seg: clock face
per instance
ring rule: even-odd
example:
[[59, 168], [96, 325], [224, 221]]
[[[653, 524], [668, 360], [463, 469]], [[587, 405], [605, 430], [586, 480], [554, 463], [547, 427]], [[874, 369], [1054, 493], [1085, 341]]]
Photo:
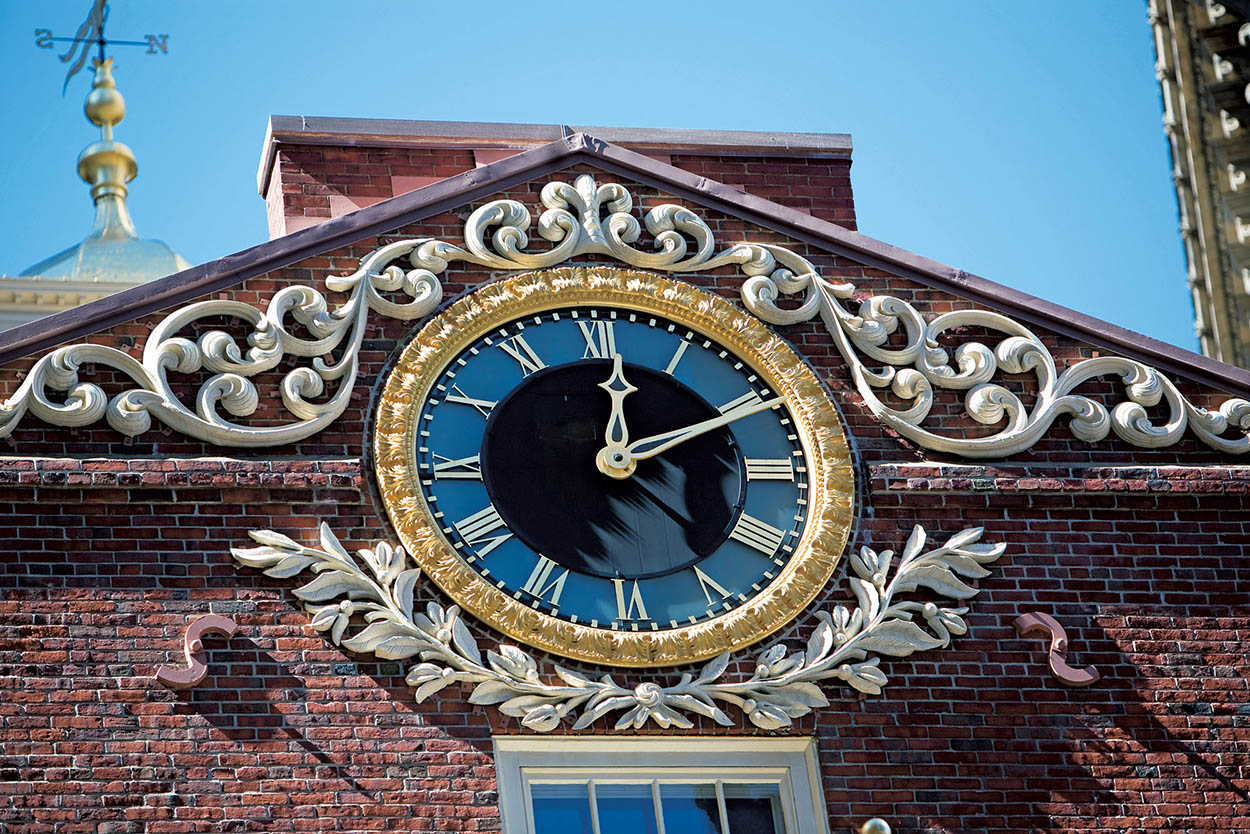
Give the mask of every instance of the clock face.
[[[722, 345], [666, 318], [611, 306], [591, 305], [552, 310], [511, 321], [477, 339], [442, 372], [421, 408], [423, 428], [416, 457], [423, 496], [464, 561], [485, 580], [525, 604], [557, 618], [608, 630], [671, 629], [713, 618], [749, 601], [775, 580], [792, 555], [806, 523], [807, 464], [786, 403], [745, 362]], [[596, 458], [611, 442], [632, 452], [630, 471], [603, 471]], [[658, 443], [647, 439], [711, 423], [717, 425], [700, 433], [676, 437], [674, 445], [635, 461]], [[619, 419], [613, 419], [613, 403], [620, 399]]]
[[[421, 335], [405, 353], [418, 374], [393, 372], [378, 415], [378, 469], [384, 500], [402, 540], [430, 575], [469, 610], [516, 638], [572, 657], [630, 665], [661, 665], [693, 660], [762, 638], [796, 613], [826, 581], [845, 541], [845, 523], [835, 552], [815, 552], [812, 543], [839, 513], [850, 516], [849, 464], [836, 502], [829, 486], [843, 475], [835, 457], [846, 448], [840, 432], [818, 431], [810, 417], [822, 405], [836, 430], [836, 416], [809, 371], [776, 337], [728, 303], [686, 286], [694, 301], [715, 307], [721, 318], [693, 315], [686, 305], [657, 302], [655, 293], [626, 291], [628, 275], [680, 286], [646, 274], [603, 271], [614, 278], [592, 293], [582, 284], [528, 296], [513, 307], [472, 296], [461, 302], [456, 327], [434, 322], [422, 332], [451, 336], [442, 345], [424, 344]], [[723, 325], [726, 314], [739, 326], [751, 321], [771, 340], [765, 353], [742, 341], [740, 327]], [[800, 382], [772, 372], [780, 361]], [[507, 292], [509, 281], [476, 292]]]

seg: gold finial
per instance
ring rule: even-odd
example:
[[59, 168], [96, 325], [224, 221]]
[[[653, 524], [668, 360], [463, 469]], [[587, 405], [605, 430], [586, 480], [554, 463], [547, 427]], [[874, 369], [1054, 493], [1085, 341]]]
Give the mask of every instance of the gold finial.
[[112, 128], [123, 120], [126, 112], [124, 97], [117, 91], [115, 81], [111, 74], [113, 59], [109, 58], [102, 61], [98, 59], [93, 60], [95, 75], [92, 91], [88, 95], [84, 103], [84, 111], [88, 119], [102, 128], [102, 138], [106, 140], [112, 139]]
[[94, 59], [95, 76], [92, 89], [84, 102], [84, 111], [88, 119], [101, 128], [101, 140], [85, 148], [79, 157], [78, 171], [83, 180], [92, 186], [92, 195], [99, 207], [101, 199], [113, 194], [123, 202], [127, 194], [126, 184], [137, 176], [137, 164], [133, 153], [126, 145], [113, 141], [113, 129], [125, 116], [125, 103], [111, 74], [113, 58], [102, 60]]
[[90, 185], [95, 208], [95, 217], [91, 231], [81, 242], [23, 271], [18, 278], [31, 277], [51, 286], [50, 281], [72, 281], [130, 286], [188, 268], [187, 262], [163, 242], [138, 237], [126, 204], [127, 184], [137, 176], [137, 162], [131, 149], [113, 138], [114, 128], [126, 115], [125, 102], [112, 76], [113, 58], [93, 60], [95, 74], [92, 88], [84, 103], [85, 116], [101, 129], [101, 138], [84, 149], [79, 156], [77, 166], [80, 177]]

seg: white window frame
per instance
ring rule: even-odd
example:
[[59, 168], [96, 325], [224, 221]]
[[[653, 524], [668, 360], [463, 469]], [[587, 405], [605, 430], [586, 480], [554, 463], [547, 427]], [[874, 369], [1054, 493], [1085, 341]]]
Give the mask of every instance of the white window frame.
[[534, 834], [530, 784], [538, 782], [580, 783], [701, 782], [730, 781], [780, 784], [783, 815], [789, 832], [828, 834], [829, 826], [813, 739], [801, 737], [735, 737], [703, 738], [686, 736], [625, 738], [617, 736], [575, 737], [495, 736], [495, 759], [503, 834]]

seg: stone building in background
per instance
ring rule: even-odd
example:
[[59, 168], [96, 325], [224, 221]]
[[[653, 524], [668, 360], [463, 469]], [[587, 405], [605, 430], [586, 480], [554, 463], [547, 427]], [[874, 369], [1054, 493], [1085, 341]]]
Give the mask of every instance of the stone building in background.
[[101, 128], [101, 139], [85, 148], [78, 158], [78, 173], [89, 186], [96, 211], [92, 228], [82, 241], [22, 271], [16, 276], [0, 275], [0, 330], [26, 323], [180, 271], [190, 266], [179, 254], [160, 240], [139, 238], [126, 204], [127, 184], [137, 176], [137, 161], [130, 147], [113, 139], [114, 128], [126, 115], [125, 103], [112, 78], [112, 59], [94, 61], [95, 75], [92, 89], [83, 105], [87, 119]]
[[1155, 40], [1157, 74], [1162, 92], [1165, 128], [1170, 146], [1183, 242], [1195, 312], [1195, 329], [1204, 354], [1241, 367], [1250, 367], [1250, 180], [1246, 177], [1250, 171], [1250, 2], [1239, 0], [1150, 0], [1149, 13]]

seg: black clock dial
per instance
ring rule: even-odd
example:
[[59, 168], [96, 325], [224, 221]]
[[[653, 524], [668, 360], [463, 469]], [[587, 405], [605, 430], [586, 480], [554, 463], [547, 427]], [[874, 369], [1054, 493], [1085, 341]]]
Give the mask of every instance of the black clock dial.
[[[531, 549], [572, 570], [601, 577], [639, 579], [683, 569], [712, 554], [728, 537], [745, 498], [745, 469], [731, 429], [723, 427], [691, 439], [658, 456], [642, 460], [630, 479], [607, 478], [595, 465], [595, 457], [603, 446], [611, 409], [609, 397], [598, 386], [612, 374], [612, 360], [590, 359], [544, 369], [527, 377], [490, 412], [479, 459], [486, 490], [504, 522]], [[623, 365], [628, 381], [639, 389], [628, 396], [646, 406], [628, 411], [630, 435], [640, 438], [714, 418], [720, 413], [688, 387], [667, 374], [633, 363]]]
[[[787, 408], [746, 363], [710, 339], [658, 316], [604, 307], [558, 309], [516, 320], [483, 336], [446, 366], [421, 408], [416, 454], [422, 492], [432, 515], [465, 564], [487, 582], [534, 609], [594, 629], [662, 630], [700, 622], [735, 609], [768, 587], [787, 565], [807, 523], [807, 468], [803, 450]], [[601, 456], [613, 450], [633, 465], [604, 463]]]

